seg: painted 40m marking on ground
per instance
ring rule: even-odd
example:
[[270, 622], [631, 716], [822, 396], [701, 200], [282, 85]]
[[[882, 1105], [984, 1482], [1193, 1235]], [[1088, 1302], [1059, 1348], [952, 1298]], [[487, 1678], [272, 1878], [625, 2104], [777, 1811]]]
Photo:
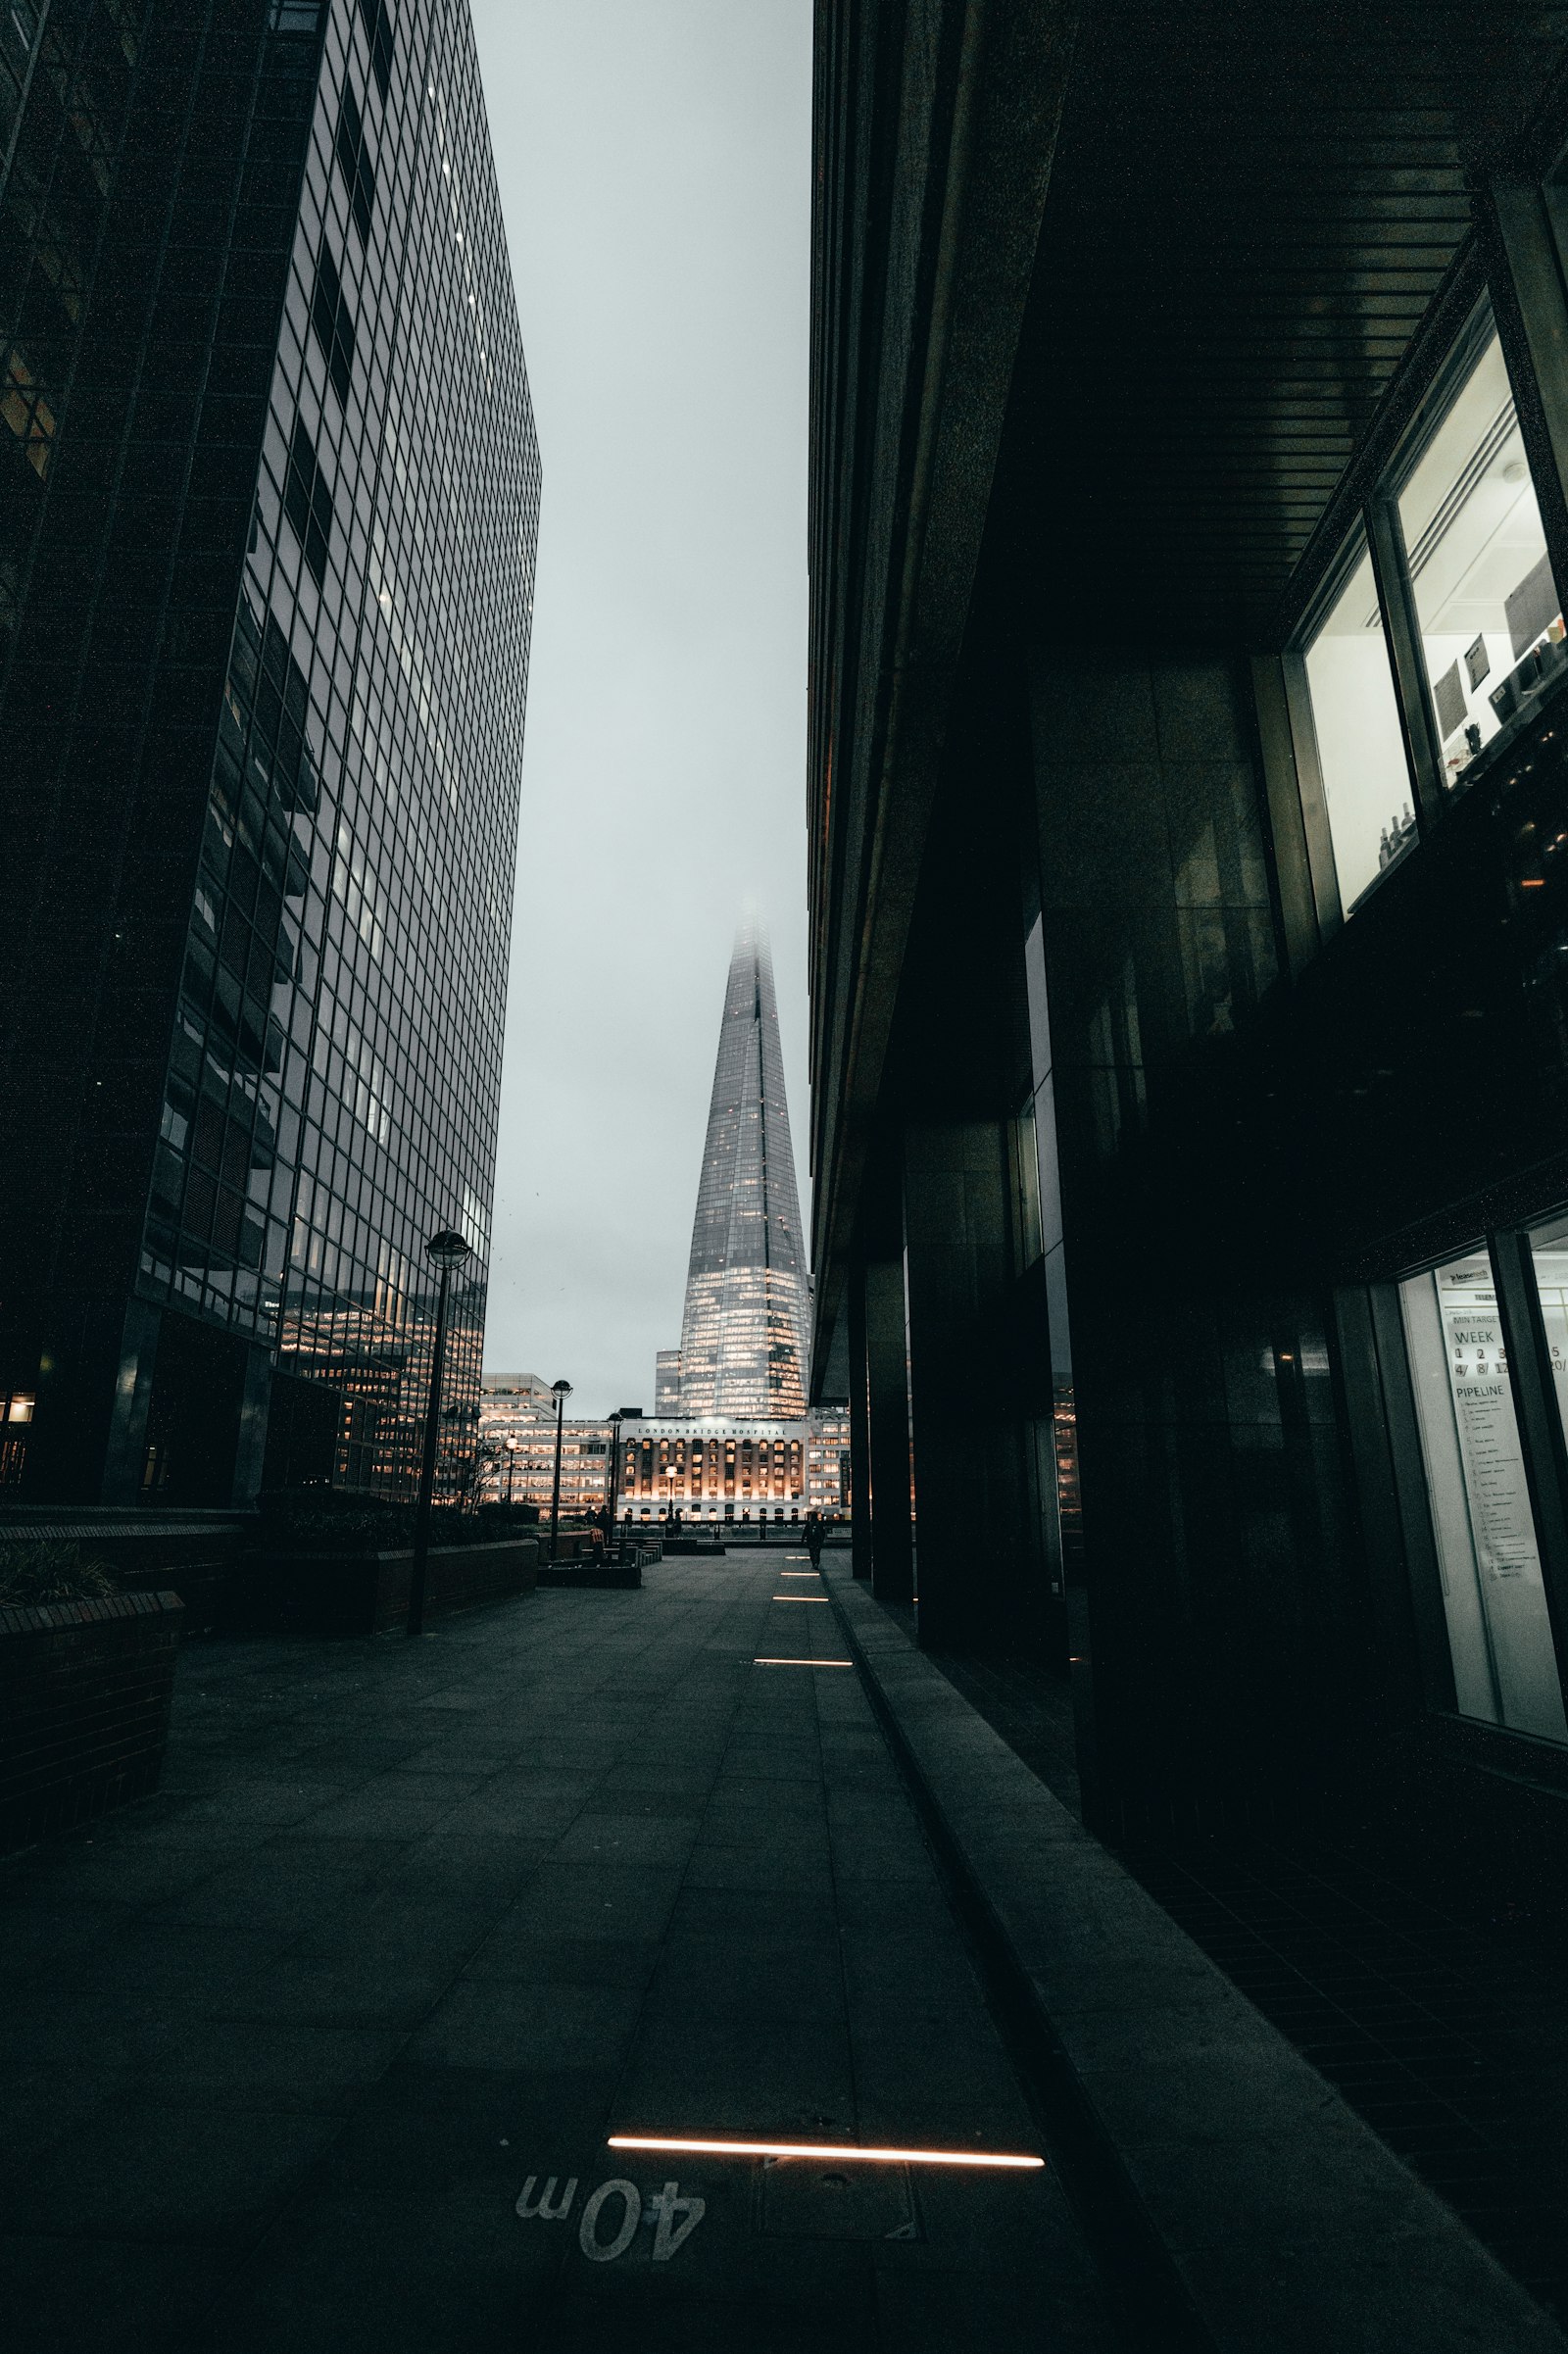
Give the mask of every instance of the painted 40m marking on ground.
[[[653, 2262], [662, 2263], [671, 2259], [705, 2216], [706, 2202], [701, 2196], [680, 2194], [676, 2181], [667, 2181], [645, 2200], [637, 2184], [615, 2178], [601, 2183], [584, 2201], [579, 2218], [578, 2244], [589, 2262], [612, 2262], [627, 2251], [644, 2222], [654, 2225]], [[539, 2189], [539, 2177], [529, 2175], [514, 2209], [521, 2221], [561, 2222], [568, 2219], [578, 2188], [578, 2178], [569, 2178], [557, 2197], [558, 2177], [550, 2176]], [[617, 2198], [621, 2203], [621, 2220], [612, 2238], [600, 2238], [600, 2218], [607, 2204]]]

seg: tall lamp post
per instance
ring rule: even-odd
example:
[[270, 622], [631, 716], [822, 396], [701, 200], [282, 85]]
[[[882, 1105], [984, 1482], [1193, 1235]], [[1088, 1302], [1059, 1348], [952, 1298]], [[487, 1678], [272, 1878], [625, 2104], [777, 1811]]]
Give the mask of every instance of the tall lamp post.
[[564, 1413], [565, 1398], [571, 1394], [572, 1385], [564, 1380], [559, 1380], [551, 1385], [557, 1403], [554, 1466], [551, 1518], [551, 1563], [555, 1563], [559, 1556], [559, 1527]]
[[507, 1503], [510, 1508], [514, 1500], [514, 1461], [518, 1444], [517, 1439], [514, 1436], [509, 1436], [504, 1443], [507, 1452]]
[[618, 1501], [619, 1452], [621, 1435], [621, 1417], [618, 1410], [610, 1415], [610, 1462], [607, 1486], [607, 1501], [609, 1525], [607, 1529], [607, 1547], [613, 1539], [616, 1509]]
[[454, 1230], [440, 1230], [426, 1242], [426, 1255], [439, 1272], [438, 1301], [417, 1500], [407, 1635], [411, 1638], [422, 1635], [425, 1606], [430, 1521], [437, 1455], [450, 1278], [471, 1255], [469, 1244]]

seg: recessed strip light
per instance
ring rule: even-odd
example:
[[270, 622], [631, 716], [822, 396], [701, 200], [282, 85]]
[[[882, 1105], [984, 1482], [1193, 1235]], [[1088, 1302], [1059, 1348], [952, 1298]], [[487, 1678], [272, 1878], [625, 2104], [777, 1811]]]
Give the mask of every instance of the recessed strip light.
[[836, 1659], [763, 1657], [755, 1657], [753, 1664], [772, 1666], [792, 1666], [841, 1668], [850, 1668], [854, 1664], [851, 1660]]
[[828, 1597], [809, 1597], [790, 1595], [777, 1594], [770, 1598], [776, 1602], [816, 1603], [825, 1605]]
[[808, 1570], [785, 1570], [779, 1574], [787, 1577], [798, 1578], [811, 1578], [818, 1577], [820, 1573]]
[[720, 2156], [823, 2159], [851, 2162], [925, 2165], [1022, 2171], [1042, 2171], [1046, 2162], [1038, 2155], [1015, 2153], [984, 2153], [975, 2151], [808, 2144], [768, 2140], [752, 2141], [617, 2134], [608, 2137], [609, 2148]]

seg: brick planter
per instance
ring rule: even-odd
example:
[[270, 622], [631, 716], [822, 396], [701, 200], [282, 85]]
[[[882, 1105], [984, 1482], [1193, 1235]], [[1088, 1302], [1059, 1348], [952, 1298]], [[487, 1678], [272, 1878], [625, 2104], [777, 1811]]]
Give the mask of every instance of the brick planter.
[[167, 1742], [174, 1667], [184, 1606], [176, 1594], [131, 1594], [108, 1601], [0, 1608], [0, 1853], [85, 1821], [157, 1788]]
[[[242, 1606], [242, 1623], [253, 1630], [317, 1635], [370, 1635], [406, 1625], [413, 1566], [412, 1548], [378, 1551], [268, 1552], [260, 1556], [249, 1579]], [[539, 1542], [531, 1538], [431, 1549], [428, 1556], [426, 1613], [432, 1615], [532, 1593], [538, 1577]]]
[[638, 1547], [624, 1547], [617, 1558], [595, 1561], [591, 1558], [559, 1560], [542, 1568], [539, 1574], [539, 1585], [555, 1588], [598, 1590], [639, 1589], [642, 1583], [641, 1572], [644, 1557]]

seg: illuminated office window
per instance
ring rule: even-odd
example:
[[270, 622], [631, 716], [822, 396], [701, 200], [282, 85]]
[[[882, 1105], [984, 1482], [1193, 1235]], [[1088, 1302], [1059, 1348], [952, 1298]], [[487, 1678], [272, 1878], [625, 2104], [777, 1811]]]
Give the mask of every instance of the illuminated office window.
[[1430, 426], [1430, 434], [1398, 493], [1398, 515], [1447, 782], [1454, 783], [1499, 729], [1563, 663], [1563, 617], [1500, 344], [1494, 328]]

